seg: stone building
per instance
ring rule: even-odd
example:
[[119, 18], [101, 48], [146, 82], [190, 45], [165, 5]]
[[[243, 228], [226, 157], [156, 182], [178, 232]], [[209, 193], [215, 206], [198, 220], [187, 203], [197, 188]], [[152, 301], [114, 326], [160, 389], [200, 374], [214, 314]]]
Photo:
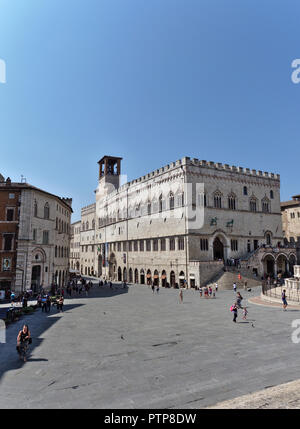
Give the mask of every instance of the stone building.
[[81, 251], [80, 258], [80, 268], [81, 274], [91, 276], [96, 276], [95, 261], [95, 256], [96, 252], [95, 245], [95, 209], [96, 205], [95, 203], [85, 207], [81, 209], [81, 232], [80, 247]]
[[81, 229], [81, 222], [80, 220], [71, 224], [70, 246], [70, 268], [75, 271], [80, 272], [80, 251]]
[[[71, 207], [72, 199], [62, 198], [25, 183], [13, 183], [9, 180], [0, 183], [1, 207], [2, 211], [14, 208], [14, 220], [6, 221], [5, 225], [6, 231], [2, 231], [2, 247], [1, 253], [5, 255], [4, 251], [5, 245], [5, 235], [14, 223], [16, 228], [11, 242], [12, 250], [14, 251], [11, 275], [13, 279], [10, 286], [17, 292], [32, 289], [37, 292], [41, 287], [48, 288], [53, 283], [64, 285], [68, 279], [69, 259]], [[11, 207], [10, 201], [5, 200], [5, 195], [10, 195], [15, 205]]]
[[281, 203], [282, 225], [284, 238], [286, 243], [295, 244], [300, 241], [300, 195], [294, 195], [290, 201], [282, 202]]
[[[96, 195], [95, 207], [89, 206], [89, 216], [94, 217], [95, 224], [94, 235], [82, 218], [85, 231], [81, 257], [82, 263], [90, 260], [93, 264], [90, 269], [95, 275], [113, 279], [139, 283], [153, 282], [162, 286], [187, 285], [192, 287], [204, 284], [223, 269], [224, 264], [233, 260], [241, 260], [248, 269], [254, 268], [256, 275], [276, 275], [275, 257], [272, 265], [270, 259], [283, 244], [280, 204], [280, 175], [225, 164], [203, 161], [186, 157], [120, 186], [121, 166], [121, 157], [104, 156], [99, 162], [99, 179]], [[281, 249], [282, 254], [288, 253], [287, 249]], [[83, 208], [82, 216], [88, 216]], [[269, 253], [261, 251], [267, 248]], [[92, 257], [94, 244], [94, 260]], [[87, 251], [87, 241], [90, 246]]]
[[17, 245], [19, 217], [19, 212], [21, 193], [19, 189], [15, 189], [11, 187], [11, 181], [8, 177], [4, 182], [4, 177], [0, 174], [0, 256], [0, 290], [10, 290], [15, 287]]

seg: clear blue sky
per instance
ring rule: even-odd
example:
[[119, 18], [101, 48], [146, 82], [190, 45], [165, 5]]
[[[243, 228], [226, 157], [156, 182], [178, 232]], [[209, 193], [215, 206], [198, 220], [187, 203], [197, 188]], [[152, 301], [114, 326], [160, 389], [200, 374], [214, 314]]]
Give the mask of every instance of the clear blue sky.
[[281, 196], [283, 201], [300, 192], [299, 176], [300, 146], [300, 85], [291, 83], [292, 60], [300, 57], [300, 0], [42, 0], [0, 0], [0, 58], [5, 60], [7, 67], [7, 84], [0, 84], [0, 172], [18, 182], [22, 173], [31, 184], [59, 195], [73, 197], [74, 221], [80, 218], [80, 207], [93, 202], [98, 175], [97, 162], [104, 154], [123, 156], [123, 171], [130, 180], [185, 156], [281, 173]]

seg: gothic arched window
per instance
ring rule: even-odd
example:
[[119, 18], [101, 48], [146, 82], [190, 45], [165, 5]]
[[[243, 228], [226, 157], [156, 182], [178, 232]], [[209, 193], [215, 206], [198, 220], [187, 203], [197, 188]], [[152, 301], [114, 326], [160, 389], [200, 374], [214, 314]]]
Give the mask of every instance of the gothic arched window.
[[217, 208], [221, 208], [222, 206], [222, 196], [220, 192], [218, 191], [217, 190], [214, 194], [214, 207]]
[[228, 208], [232, 210], [236, 210], [236, 196], [234, 194], [230, 194], [228, 197]]
[[174, 208], [174, 195], [171, 191], [169, 197], [169, 202], [170, 210], [173, 210]]

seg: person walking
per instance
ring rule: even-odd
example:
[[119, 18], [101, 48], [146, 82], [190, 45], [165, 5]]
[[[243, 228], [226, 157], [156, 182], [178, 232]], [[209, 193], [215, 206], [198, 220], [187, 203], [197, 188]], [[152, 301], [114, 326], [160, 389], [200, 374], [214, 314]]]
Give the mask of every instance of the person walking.
[[159, 285], [157, 285], [156, 290], [157, 294], [159, 294]]
[[153, 294], [154, 294], [155, 289], [155, 285], [153, 283], [152, 286], [151, 286]]
[[283, 310], [286, 311], [286, 308], [288, 304], [286, 298], [286, 290], [284, 289], [282, 293], [282, 297], [280, 298], [282, 298], [283, 306]]
[[208, 296], [208, 289], [206, 286], [204, 289], [204, 296], [207, 300]]
[[25, 363], [27, 359], [26, 355], [28, 348], [29, 343], [30, 345], [31, 340], [31, 336], [28, 325], [23, 325], [23, 329], [19, 331], [17, 338], [17, 350], [21, 361], [23, 359]]
[[210, 285], [209, 290], [209, 296], [211, 299], [212, 295], [212, 289]]
[[237, 287], [235, 282], [233, 285], [233, 289], [235, 293], [237, 288]]
[[47, 308], [46, 308], [47, 306], [46, 297], [43, 297], [41, 301], [42, 301], [42, 312], [47, 312]]
[[180, 289], [179, 294], [179, 299], [180, 303], [183, 303], [183, 291], [184, 290]]
[[231, 310], [233, 313], [233, 322], [237, 323], [236, 322], [236, 320], [238, 316], [238, 312], [236, 304], [234, 304], [231, 306]]
[[57, 308], [59, 311], [60, 312], [64, 311], [63, 310], [64, 299], [62, 295], [61, 295], [59, 299], [57, 304]]
[[199, 293], [200, 297], [202, 297], [203, 291], [201, 285], [199, 288]]
[[49, 294], [47, 294], [46, 303], [46, 311], [49, 312], [50, 312], [51, 306], [51, 299]]
[[248, 312], [246, 307], [244, 307], [243, 310], [243, 320], [246, 320]]
[[237, 292], [237, 298], [236, 303], [238, 308], [242, 308], [241, 303], [241, 302], [243, 299], [243, 298], [240, 293], [241, 292]]
[[215, 286], [215, 290], [217, 293], [218, 289], [218, 283], [216, 283]]

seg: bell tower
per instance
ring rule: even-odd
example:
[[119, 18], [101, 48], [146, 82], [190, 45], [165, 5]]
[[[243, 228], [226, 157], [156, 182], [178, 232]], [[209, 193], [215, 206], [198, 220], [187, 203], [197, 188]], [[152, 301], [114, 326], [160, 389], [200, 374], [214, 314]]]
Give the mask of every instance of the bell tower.
[[118, 157], [109, 156], [105, 156], [98, 162], [99, 166], [99, 185], [102, 187], [107, 189], [108, 193], [112, 192], [113, 190], [118, 189], [120, 185], [121, 163], [122, 158]]

